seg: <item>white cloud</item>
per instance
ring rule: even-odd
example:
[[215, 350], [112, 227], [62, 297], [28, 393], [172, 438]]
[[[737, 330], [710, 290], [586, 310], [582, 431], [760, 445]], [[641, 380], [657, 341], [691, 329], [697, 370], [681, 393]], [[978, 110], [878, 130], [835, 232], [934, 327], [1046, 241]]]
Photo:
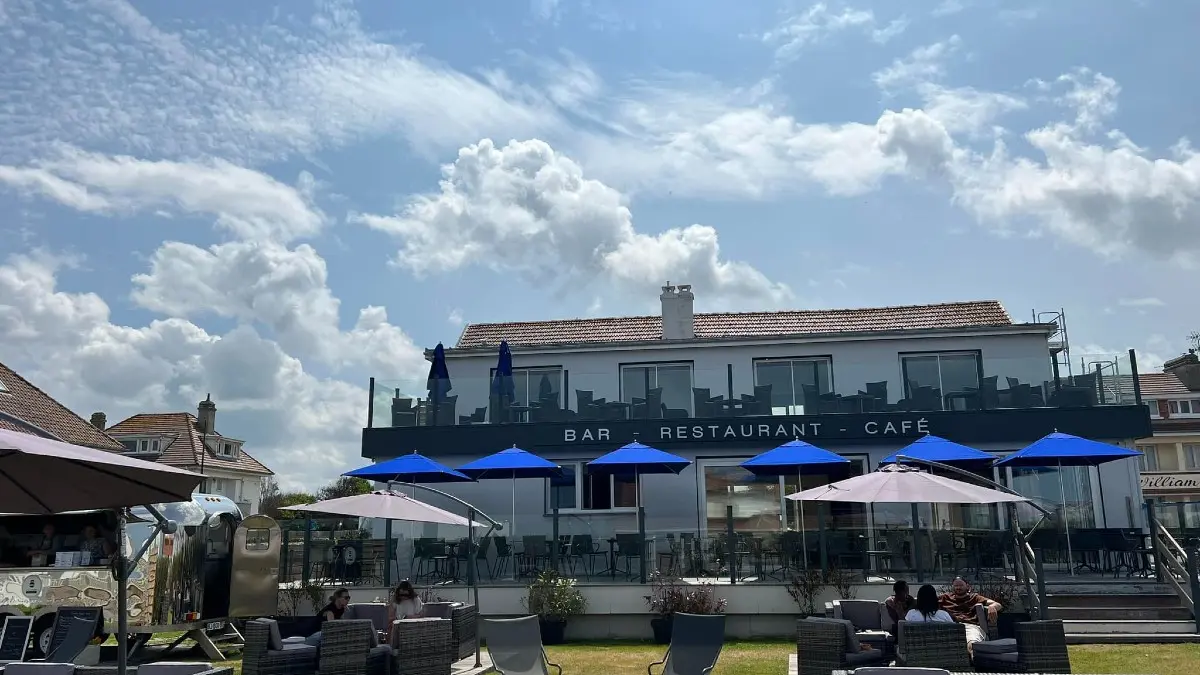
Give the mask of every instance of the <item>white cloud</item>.
[[191, 409], [211, 390], [220, 407], [219, 428], [230, 429], [242, 415], [242, 428], [253, 429], [253, 441], [246, 449], [272, 467], [285, 483], [314, 486], [363, 461], [357, 457], [367, 391], [341, 381], [314, 377], [300, 363], [245, 324], [222, 336], [213, 335], [185, 319], [170, 318], [139, 327], [111, 323], [108, 305], [94, 293], [73, 293], [57, 288], [57, 272], [69, 261], [44, 254], [10, 256], [0, 267], [0, 342], [5, 348], [5, 362], [77, 411], [105, 410], [112, 421], [136, 412]]
[[780, 61], [794, 60], [806, 47], [819, 42], [834, 34], [854, 30], [866, 35], [876, 42], [885, 43], [905, 31], [908, 25], [908, 19], [901, 17], [881, 26], [872, 11], [849, 8], [832, 9], [825, 2], [818, 2], [802, 12], [787, 16], [779, 25], [762, 35], [763, 42], [776, 45], [776, 58]]
[[267, 175], [217, 159], [195, 162], [149, 161], [127, 156], [110, 156], [87, 152], [71, 147], [59, 147], [53, 159], [37, 160], [26, 166], [0, 165], [0, 185], [6, 184], [22, 193], [48, 198], [78, 211], [117, 215], [139, 212], [158, 211], [213, 215], [222, 227], [240, 237], [289, 239], [314, 235], [324, 223], [325, 217], [311, 202], [312, 195], [304, 192], [314, 179], [308, 174], [301, 174], [298, 188], [284, 184]]
[[1127, 298], [1118, 300], [1118, 305], [1125, 307], [1135, 307], [1139, 308], [1156, 307], [1166, 306], [1163, 300], [1155, 297], [1143, 297], [1141, 298]]
[[668, 279], [686, 281], [712, 302], [756, 300], [773, 304], [791, 299], [791, 291], [745, 263], [722, 259], [715, 229], [702, 225], [674, 228], [653, 236], [634, 229], [632, 216], [621, 194], [604, 183], [584, 176], [581, 167], [540, 140], [514, 141], [500, 148], [487, 139], [461, 149], [455, 162], [444, 167], [440, 192], [413, 197], [399, 214], [392, 216], [355, 214], [350, 219], [396, 236], [402, 243], [396, 262], [418, 274], [452, 271], [472, 264], [519, 272], [538, 283], [582, 286], [611, 283], [642, 289], [655, 289]]
[[907, 56], [895, 59], [891, 65], [873, 74], [873, 79], [877, 86], [885, 90], [897, 87], [908, 87], [924, 82], [941, 78], [944, 74], [944, 63], [947, 57], [960, 49], [962, 42], [958, 35], [952, 35], [949, 39], [913, 49]]

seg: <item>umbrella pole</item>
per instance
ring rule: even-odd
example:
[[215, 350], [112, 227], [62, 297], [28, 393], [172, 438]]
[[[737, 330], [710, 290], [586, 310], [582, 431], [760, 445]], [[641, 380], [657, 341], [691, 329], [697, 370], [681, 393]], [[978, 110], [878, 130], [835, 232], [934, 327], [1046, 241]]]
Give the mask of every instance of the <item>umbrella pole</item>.
[[[800, 521], [799, 525], [802, 539], [802, 547], [801, 556], [803, 563], [803, 569], [807, 570], [808, 564], [807, 553], [806, 526], [803, 500], [798, 500], [799, 508]], [[798, 473], [798, 492], [803, 492], [802, 477], [802, 473]]]
[[1073, 554], [1070, 537], [1069, 522], [1069, 516], [1067, 510], [1067, 504], [1064, 485], [1061, 460], [1058, 461], [1058, 477], [1060, 485], [1060, 493], [1062, 501], [1063, 511], [1063, 521], [1068, 551], [1068, 568], [1071, 576], [1075, 576]]
[[[510, 552], [513, 551], [516, 543], [515, 522], [516, 477], [514, 473], [511, 483], [512, 494], [511, 499], [510, 536], [511, 541], [509, 548]], [[510, 574], [507, 580], [511, 581], [515, 581], [516, 577], [516, 560], [514, 559], [509, 567]]]
[[125, 530], [126, 522], [125, 513], [122, 509], [118, 514], [116, 535], [118, 540], [116, 568], [118, 572], [117, 595], [117, 646], [118, 650], [117, 659], [117, 674], [124, 675], [128, 672], [128, 608], [127, 583], [130, 573], [125, 553]]
[[1102, 528], [1107, 530], [1106, 504], [1105, 504], [1103, 484], [1102, 476], [1100, 472], [1099, 466], [1097, 466], [1097, 477], [1101, 507]]

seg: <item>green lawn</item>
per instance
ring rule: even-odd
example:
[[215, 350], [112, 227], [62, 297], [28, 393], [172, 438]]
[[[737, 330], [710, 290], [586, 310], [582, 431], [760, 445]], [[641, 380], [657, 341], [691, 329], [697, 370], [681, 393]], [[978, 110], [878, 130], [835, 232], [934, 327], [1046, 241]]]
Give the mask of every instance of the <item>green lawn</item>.
[[[1069, 647], [1073, 672], [1091, 675], [1114, 674], [1155, 675], [1195, 675], [1200, 672], [1200, 644], [1182, 645], [1090, 645]], [[643, 675], [648, 664], [661, 658], [665, 648], [660, 646], [633, 642], [614, 642], [610, 643], [582, 643], [547, 648], [550, 659], [563, 667], [564, 675]], [[786, 675], [787, 657], [795, 648], [793, 642], [733, 642], [726, 644], [713, 675]], [[231, 665], [240, 674], [240, 661], [231, 661], [221, 665]]]

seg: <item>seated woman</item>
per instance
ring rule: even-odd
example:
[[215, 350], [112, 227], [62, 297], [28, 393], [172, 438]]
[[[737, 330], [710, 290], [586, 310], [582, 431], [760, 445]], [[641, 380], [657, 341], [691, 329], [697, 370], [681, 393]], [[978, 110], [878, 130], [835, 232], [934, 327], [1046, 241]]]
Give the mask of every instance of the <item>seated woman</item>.
[[389, 607], [388, 622], [389, 626], [396, 620], [422, 617], [423, 603], [409, 580], [402, 580], [394, 591], [393, 601]]
[[98, 535], [98, 531], [96, 527], [92, 525], [88, 525], [83, 528], [79, 548], [80, 552], [86, 552], [90, 554], [90, 564], [94, 565], [98, 565], [101, 559], [109, 558], [114, 550], [114, 546], [105, 538]]
[[941, 608], [937, 592], [932, 585], [927, 584], [920, 587], [916, 597], [915, 606], [905, 614], [904, 621], [917, 623], [926, 622], [934, 622], [953, 623], [953, 619], [948, 612]]
[[[329, 599], [329, 603], [320, 610], [318, 617], [320, 625], [327, 621], [340, 620], [344, 614], [350, 600], [350, 595], [348, 589], [339, 587]], [[322, 639], [322, 631], [319, 631], [305, 639], [305, 643], [319, 647]]]

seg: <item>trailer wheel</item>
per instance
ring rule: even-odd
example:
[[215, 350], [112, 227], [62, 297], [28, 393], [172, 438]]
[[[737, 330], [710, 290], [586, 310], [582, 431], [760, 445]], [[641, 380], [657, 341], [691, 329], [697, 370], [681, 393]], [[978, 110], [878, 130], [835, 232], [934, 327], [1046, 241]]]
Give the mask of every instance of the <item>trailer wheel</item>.
[[32, 630], [33, 642], [32, 646], [33, 658], [38, 659], [44, 659], [49, 651], [53, 635], [53, 629], [55, 614], [47, 614], [38, 618], [34, 623]]

